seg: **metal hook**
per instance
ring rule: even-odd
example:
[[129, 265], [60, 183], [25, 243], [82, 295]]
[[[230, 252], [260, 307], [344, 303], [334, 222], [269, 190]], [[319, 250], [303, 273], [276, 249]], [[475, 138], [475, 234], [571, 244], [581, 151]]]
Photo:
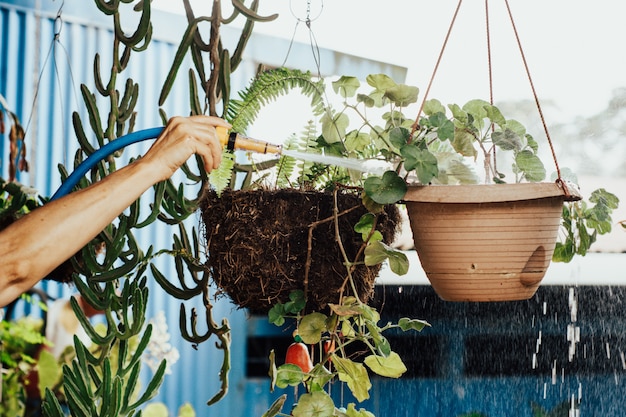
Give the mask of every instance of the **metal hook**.
[[64, 0], [62, 0], [54, 21], [54, 40], [57, 41], [59, 40], [63, 25], [62, 13], [64, 5]]
[[293, 0], [290, 0], [290, 10], [291, 14], [295, 17], [298, 22], [305, 22], [310, 28], [310, 23], [318, 19], [321, 15], [323, 11], [324, 5], [323, 0], [320, 0], [320, 8], [318, 13], [315, 17], [311, 18], [311, 0], [307, 0], [306, 17], [305, 19], [300, 18], [294, 11], [293, 6]]

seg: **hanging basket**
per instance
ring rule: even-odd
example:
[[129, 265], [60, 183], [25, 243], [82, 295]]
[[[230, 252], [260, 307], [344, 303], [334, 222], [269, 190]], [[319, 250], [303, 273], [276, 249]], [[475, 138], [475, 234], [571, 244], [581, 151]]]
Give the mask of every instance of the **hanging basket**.
[[569, 192], [556, 183], [523, 183], [517, 184], [434, 186], [410, 186], [405, 198], [416, 250], [422, 266], [434, 289], [441, 298], [448, 301], [508, 301], [528, 299], [534, 295], [550, 264], [556, 243], [564, 201], [580, 200], [580, 196]]
[[[239, 306], [261, 313], [266, 312], [277, 302], [286, 303], [292, 290], [304, 290], [307, 297], [307, 308], [322, 309], [329, 303], [337, 303], [342, 289], [345, 295], [353, 293], [347, 281], [347, 269], [337, 240], [334, 217], [334, 197], [332, 193], [294, 190], [267, 190], [233, 191], [226, 190], [219, 198], [214, 191], [208, 191], [200, 202], [207, 243], [207, 266], [217, 287]], [[354, 231], [354, 227], [366, 210], [356, 193], [338, 193], [337, 200], [340, 238], [348, 259], [354, 260], [358, 253], [361, 263], [364, 256], [360, 252], [363, 242], [361, 234]], [[369, 301], [373, 292], [374, 283], [381, 265], [369, 267], [359, 264], [352, 273], [359, 299]], [[378, 219], [378, 227], [387, 243], [392, 242], [400, 222], [400, 215], [396, 206], [388, 206]]]

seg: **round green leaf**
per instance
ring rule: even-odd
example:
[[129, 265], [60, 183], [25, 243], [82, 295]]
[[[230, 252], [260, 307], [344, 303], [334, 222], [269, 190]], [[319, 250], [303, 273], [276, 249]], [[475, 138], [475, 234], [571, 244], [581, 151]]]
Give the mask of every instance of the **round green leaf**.
[[299, 398], [296, 406], [292, 411], [292, 415], [295, 417], [328, 417], [334, 415], [335, 406], [331, 397], [323, 391], [317, 391], [305, 394], [304, 394]]
[[397, 84], [392, 78], [385, 74], [371, 74], [366, 77], [366, 81], [369, 85], [378, 90], [386, 90], [393, 87], [397, 85]]
[[437, 158], [427, 149], [421, 149], [412, 145], [406, 145], [400, 150], [405, 159], [405, 169], [410, 172], [414, 169], [421, 184], [429, 184], [433, 178], [435, 178], [439, 174]]
[[406, 145], [410, 136], [410, 133], [408, 129], [401, 127], [397, 127], [389, 130], [389, 140], [392, 145], [398, 149], [402, 148], [402, 146]]
[[336, 81], [332, 82], [332, 87], [334, 91], [340, 95], [345, 98], [354, 96], [360, 86], [358, 78], [351, 76], [342, 76]]
[[354, 362], [346, 358], [333, 354], [332, 356], [332, 360], [336, 367], [340, 381], [347, 383], [349, 388], [356, 399], [361, 402], [369, 398], [369, 391], [372, 385], [365, 367], [360, 363]]
[[364, 362], [372, 371], [381, 376], [392, 378], [399, 378], [407, 369], [403, 362], [398, 354], [392, 351], [387, 357], [376, 355], [370, 355], [365, 358]]
[[385, 90], [385, 96], [397, 106], [401, 107], [405, 107], [410, 104], [417, 102], [418, 92], [419, 94], [419, 89], [414, 86], [410, 86], [402, 84], [399, 84], [395, 86]]
[[318, 312], [314, 312], [305, 316], [302, 318], [298, 327], [298, 333], [304, 343], [309, 345], [317, 343], [321, 340], [322, 333], [326, 331], [326, 315]]
[[396, 203], [402, 199], [406, 193], [407, 189], [407, 186], [404, 180], [394, 171], [388, 171], [383, 174], [383, 177], [371, 176], [366, 179], [364, 183], [364, 191], [371, 199], [380, 204], [392, 204]]
[[517, 153], [515, 160], [517, 166], [519, 170], [523, 172], [526, 179], [531, 182], [538, 182], [544, 180], [546, 176], [546, 172], [543, 164], [539, 158], [529, 150], [525, 150]]
[[296, 365], [292, 364], [284, 364], [277, 368], [276, 377], [276, 381], [275, 385], [279, 388], [283, 389], [289, 386], [296, 386], [302, 382], [305, 375], [300, 367]]
[[331, 144], [339, 142], [345, 137], [347, 128], [348, 128], [350, 122], [348, 117], [345, 113], [341, 113], [332, 117], [327, 114], [321, 117], [322, 127], [322, 135], [327, 144]]

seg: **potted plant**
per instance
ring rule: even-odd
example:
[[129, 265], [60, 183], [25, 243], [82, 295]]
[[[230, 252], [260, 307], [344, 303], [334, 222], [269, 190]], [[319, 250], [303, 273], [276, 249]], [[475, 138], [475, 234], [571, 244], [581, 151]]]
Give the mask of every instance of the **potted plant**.
[[[584, 255], [598, 235], [611, 229], [610, 213], [618, 204], [617, 198], [603, 189], [594, 191], [589, 200], [593, 206], [581, 201], [576, 185], [568, 184], [559, 173], [555, 182], [545, 182], [546, 170], [539, 156], [539, 145], [520, 122], [506, 118], [496, 106], [483, 100], [472, 100], [462, 106], [453, 104], [446, 107], [434, 99], [424, 102], [422, 115], [415, 121], [404, 116], [407, 106], [417, 102], [418, 88], [397, 83], [384, 74], [373, 74], [366, 78], [371, 90], [363, 94], [359, 80], [345, 76], [332, 83], [334, 91], [342, 100], [339, 111], [326, 106], [319, 116], [321, 134], [315, 133], [311, 139], [311, 127], [307, 130], [304, 151], [361, 160], [385, 160], [393, 165], [382, 176], [345, 171], [344, 181], [363, 188], [363, 202], [373, 213], [385, 206], [401, 203], [407, 206], [419, 258], [433, 286], [443, 299], [458, 301], [496, 301], [528, 299], [534, 294], [551, 260], [568, 261], [575, 254]], [[394, 261], [400, 258], [386, 247], [366, 262], [381, 261], [390, 256]], [[289, 155], [281, 157], [278, 167], [297, 163]], [[331, 165], [312, 165], [321, 173], [326, 169], [339, 170]], [[484, 167], [484, 180], [480, 180], [476, 164]], [[376, 112], [381, 124], [376, 124], [371, 114]], [[369, 245], [370, 254], [381, 246]], [[500, 167], [511, 166], [508, 174]], [[431, 229], [430, 220], [434, 221], [436, 229]], [[512, 230], [522, 232], [515, 238]], [[557, 242], [559, 231], [564, 238]], [[298, 154], [306, 161], [307, 155]]]
[[[299, 159], [285, 155], [271, 163], [275, 175], [270, 177], [260, 164], [251, 163], [250, 174], [259, 173], [257, 181], [244, 180], [244, 186], [234, 189], [232, 156], [228, 156], [218, 170], [212, 172], [209, 178], [212, 188], [207, 189], [201, 201], [208, 250], [206, 266], [217, 286], [239, 306], [266, 313], [277, 303], [286, 303], [292, 291], [303, 290], [310, 310], [317, 310], [338, 302], [347, 294], [364, 301], [370, 298], [383, 258], [399, 258], [393, 267], [400, 273], [405, 272], [407, 263], [404, 255], [390, 248], [400, 225], [400, 215], [396, 205], [381, 205], [372, 210], [362, 203], [361, 190], [362, 176], [346, 167]], [[308, 73], [282, 68], [259, 73], [240, 95], [240, 100], [231, 100], [228, 115], [234, 131], [244, 132], [257, 115], [260, 105], [296, 89], [311, 97], [312, 114], [328, 120], [331, 109], [323, 103], [323, 85]], [[371, 148], [353, 149], [342, 140], [329, 140], [329, 134], [320, 136], [312, 124], [298, 137], [291, 137], [282, 148], [300, 151], [300, 156], [325, 154], [363, 160], [371, 155]]]
[[[294, 327], [294, 341], [288, 348], [285, 358], [276, 358], [274, 350], [270, 354], [270, 367], [271, 389], [294, 389], [296, 400], [292, 406], [290, 415], [304, 417], [312, 416], [373, 417], [372, 413], [363, 408], [359, 408], [356, 403], [368, 399], [371, 387], [370, 374], [388, 378], [400, 378], [407, 369], [399, 355], [394, 352], [384, 333], [391, 331], [420, 331], [429, 325], [426, 321], [401, 317], [396, 323], [379, 324], [380, 316], [378, 311], [355, 297], [343, 297], [338, 304], [329, 304], [328, 311], [305, 312], [307, 304], [303, 291], [294, 291], [287, 303], [276, 303], [269, 313], [270, 323], [284, 327], [287, 319]], [[340, 406], [335, 405], [335, 400], [330, 394], [330, 384], [338, 380], [346, 385], [356, 402], [341, 398]], [[288, 395], [283, 393], [272, 405], [263, 417], [281, 416]], [[304, 388], [304, 393], [298, 393], [298, 388]]]
[[[406, 118], [402, 113], [406, 106], [417, 101], [418, 88], [395, 83], [387, 75], [370, 75], [366, 82], [374, 89], [368, 94], [359, 94], [360, 83], [354, 77], [342, 77], [332, 86], [344, 99], [344, 108], [331, 120], [334, 126], [347, 126], [348, 113], [357, 117], [357, 128], [346, 134], [346, 138], [357, 137], [377, 150], [372, 154], [392, 162], [395, 168], [379, 176], [370, 176], [364, 180], [364, 194], [378, 204], [406, 203], [420, 262], [435, 289], [443, 299], [457, 301], [498, 301], [528, 299], [534, 294], [552, 259], [567, 261], [575, 254], [584, 255], [598, 234], [611, 231], [610, 212], [617, 207], [618, 198], [602, 189], [594, 191], [590, 197], [591, 207], [582, 202], [575, 185], [568, 185], [558, 170], [556, 182], [545, 182], [546, 171], [538, 153], [538, 144], [521, 123], [504, 117], [497, 107], [483, 100], [472, 100], [462, 106], [451, 104], [446, 108], [435, 98], [425, 102], [416, 121]], [[383, 126], [376, 126], [365, 116], [367, 109], [384, 107], [388, 110], [382, 114]], [[476, 162], [483, 165], [485, 179], [480, 183]], [[509, 164], [513, 183], [507, 184], [508, 176], [501, 167]], [[563, 232], [564, 240], [556, 244], [559, 229]], [[522, 232], [514, 237], [513, 231]]]

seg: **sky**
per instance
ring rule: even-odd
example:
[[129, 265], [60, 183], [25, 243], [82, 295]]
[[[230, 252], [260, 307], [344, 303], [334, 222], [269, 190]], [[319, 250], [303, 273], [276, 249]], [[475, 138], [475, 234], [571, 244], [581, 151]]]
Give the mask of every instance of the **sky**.
[[[541, 102], [549, 102], [555, 105], [555, 117], [566, 118], [596, 113], [604, 109], [615, 88], [626, 87], [626, 49], [623, 45], [626, 40], [626, 3], [622, 0], [509, 0], [509, 5], [535, 89]], [[259, 13], [268, 15], [278, 12], [279, 18], [273, 22], [256, 24], [255, 32], [309, 43], [309, 33], [304, 22], [309, 6], [312, 32], [319, 46], [398, 65], [408, 68], [407, 84], [418, 86], [425, 93], [458, 3], [454, 0], [310, 0], [262, 0]], [[469, 0], [462, 2], [429, 95], [450, 102], [458, 102], [477, 97], [489, 97], [485, 1]], [[488, 2], [494, 85], [494, 99], [499, 100], [532, 99], [532, 92], [513, 30], [505, 2], [492, 0]], [[180, 13], [183, 2], [168, 0], [154, 0], [153, 7]], [[198, 13], [209, 13], [207, 0], [191, 1]]]

